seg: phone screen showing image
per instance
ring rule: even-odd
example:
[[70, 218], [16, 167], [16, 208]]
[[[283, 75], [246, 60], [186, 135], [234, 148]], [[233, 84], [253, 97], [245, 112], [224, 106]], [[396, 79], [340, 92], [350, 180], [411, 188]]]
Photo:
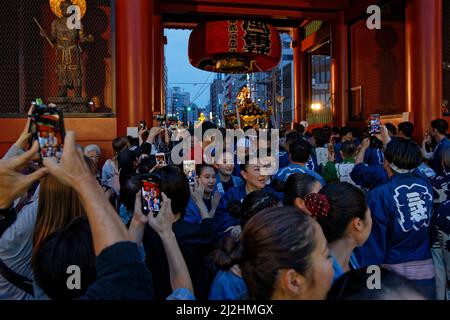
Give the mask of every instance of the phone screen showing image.
[[191, 186], [195, 184], [196, 173], [195, 166], [195, 161], [193, 160], [187, 160], [183, 161], [183, 170], [185, 174], [188, 179], [189, 183]]
[[32, 127], [31, 127], [33, 138], [39, 142], [39, 146], [41, 158], [55, 158], [59, 161], [62, 158], [64, 137], [65, 136], [62, 113], [54, 108], [46, 108], [42, 109], [39, 109], [34, 113]]
[[381, 133], [381, 124], [380, 115], [378, 114], [374, 114], [370, 115], [370, 134], [372, 135]]
[[161, 199], [160, 186], [159, 179], [155, 177], [151, 176], [146, 177], [142, 178], [142, 210], [144, 215], [149, 215], [147, 214], [151, 211], [157, 214], [160, 210], [161, 206]]
[[164, 166], [166, 165], [166, 158], [164, 153], [158, 153], [154, 156], [156, 157], [156, 161], [157, 165]]

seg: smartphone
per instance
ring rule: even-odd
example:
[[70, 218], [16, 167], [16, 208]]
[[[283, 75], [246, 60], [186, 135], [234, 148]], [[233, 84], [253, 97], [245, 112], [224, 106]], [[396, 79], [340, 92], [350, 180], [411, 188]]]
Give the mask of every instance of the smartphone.
[[62, 157], [65, 134], [63, 115], [62, 111], [56, 108], [50, 107], [43, 104], [38, 105], [33, 109], [32, 119], [30, 127], [30, 131], [32, 135], [32, 139], [39, 141], [39, 152], [42, 160], [45, 158], [55, 158], [59, 161]]
[[165, 154], [163, 153], [158, 153], [154, 156], [156, 157], [156, 161], [157, 165], [164, 166], [166, 166], [167, 165], [166, 160]]
[[196, 172], [195, 167], [195, 161], [193, 160], [187, 160], [183, 161], [183, 170], [185, 174], [188, 179], [189, 183], [191, 186], [195, 185]]
[[159, 177], [155, 175], [149, 174], [145, 174], [141, 176], [142, 187], [141, 191], [142, 209], [144, 215], [148, 215], [150, 211], [153, 212], [155, 216], [160, 211], [161, 207], [161, 200], [160, 181]]
[[381, 133], [381, 125], [380, 114], [371, 114], [370, 117], [370, 129], [369, 133], [372, 135]]

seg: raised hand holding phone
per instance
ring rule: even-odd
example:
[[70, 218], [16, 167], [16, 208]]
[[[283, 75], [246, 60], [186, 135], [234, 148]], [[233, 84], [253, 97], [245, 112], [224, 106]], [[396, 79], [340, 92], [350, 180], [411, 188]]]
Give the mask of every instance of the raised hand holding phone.
[[159, 177], [149, 174], [145, 174], [141, 176], [142, 188], [141, 192], [142, 204], [142, 210], [144, 215], [148, 215], [152, 211], [153, 215], [158, 214], [161, 208], [160, 182]]
[[23, 149], [26, 147], [27, 143], [30, 143], [30, 147], [33, 141], [29, 139], [31, 139], [32, 138], [30, 130], [31, 120], [34, 108], [34, 104], [31, 104], [31, 105], [27, 114], [27, 120], [24, 128], [14, 145], [18, 148]]
[[370, 129], [370, 134], [373, 135], [380, 134], [381, 132], [381, 125], [380, 114], [371, 114], [370, 117], [369, 121], [370, 121], [369, 125]]
[[32, 120], [30, 127], [30, 131], [33, 137], [33, 140], [37, 140], [39, 143], [41, 159], [48, 158], [54, 158], [60, 161], [62, 156], [65, 135], [63, 115], [62, 111], [57, 109], [56, 107], [48, 106], [40, 104], [33, 107]]
[[172, 226], [175, 221], [175, 217], [172, 211], [171, 203], [171, 199], [170, 199], [162, 192], [162, 203], [160, 212], [157, 216], [152, 215], [148, 215], [148, 222], [151, 228], [160, 235], [167, 235], [173, 233]]

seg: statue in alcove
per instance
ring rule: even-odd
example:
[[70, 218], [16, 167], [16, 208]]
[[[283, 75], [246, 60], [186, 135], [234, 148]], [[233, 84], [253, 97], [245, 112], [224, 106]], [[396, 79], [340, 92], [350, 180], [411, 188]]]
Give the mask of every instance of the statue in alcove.
[[[85, 36], [82, 24], [77, 19], [81, 19], [86, 12], [86, 4], [85, 0], [50, 0], [50, 5], [52, 10], [58, 18], [52, 22], [50, 36], [40, 25], [41, 36], [47, 39], [51, 46], [56, 49], [57, 64], [56, 68], [58, 81], [58, 98], [66, 98], [68, 95], [68, 90], [73, 89], [75, 98], [81, 98], [82, 94], [82, 50], [80, 45], [86, 42], [93, 42], [93, 35]], [[80, 15], [77, 18], [77, 9]], [[77, 6], [75, 11], [72, 6]]]

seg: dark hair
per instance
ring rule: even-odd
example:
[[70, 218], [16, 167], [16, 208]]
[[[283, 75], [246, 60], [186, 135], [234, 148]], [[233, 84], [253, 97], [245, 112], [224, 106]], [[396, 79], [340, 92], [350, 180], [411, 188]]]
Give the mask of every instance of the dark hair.
[[238, 201], [229, 202], [228, 209], [232, 216], [240, 220], [241, 227], [244, 227], [247, 222], [256, 214], [264, 209], [276, 207], [281, 207], [282, 205], [279, 199], [275, 196], [263, 190], [257, 190], [250, 193], [245, 196], [242, 202]]
[[300, 139], [290, 144], [289, 149], [289, 153], [292, 161], [295, 162], [302, 163], [306, 163], [309, 159], [311, 155], [312, 151], [312, 148], [310, 144], [306, 141], [302, 139]]
[[328, 300], [403, 300], [408, 299], [404, 294], [412, 293], [417, 296], [411, 299], [417, 299], [419, 296], [425, 298], [412, 281], [405, 278], [398, 274], [383, 267], [380, 267], [380, 288], [376, 290], [371, 290], [367, 284], [373, 274], [373, 270], [367, 269], [371, 267], [367, 267], [349, 271], [336, 280], [329, 292], [328, 296]]
[[215, 173], [216, 171], [216, 170], [213, 166], [208, 164], [203, 163], [201, 164], [196, 165], [196, 172], [197, 176], [200, 176], [204, 169], [209, 168], [213, 169]]
[[339, 135], [340, 133], [340, 132], [339, 128], [335, 127], [334, 126], [331, 130], [331, 134], [334, 135]]
[[[85, 293], [89, 286], [94, 283], [96, 278], [95, 259], [92, 236], [89, 224], [86, 218], [76, 218], [65, 229], [52, 233], [44, 240], [37, 253], [34, 266], [34, 278], [39, 286], [51, 299], [66, 300], [76, 299]], [[81, 288], [70, 290], [67, 285], [68, 275], [68, 266], [75, 265], [79, 267], [81, 271]]]
[[324, 128], [322, 129], [320, 129], [313, 132], [313, 136], [316, 142], [317, 147], [322, 147], [329, 142], [329, 130]]
[[297, 133], [300, 134], [304, 134], [305, 130], [305, 127], [301, 124], [297, 123], [299, 124], [296, 124], [294, 128]]
[[139, 146], [139, 138], [138, 138], [131, 136], [127, 136], [129, 143], [132, 146]]
[[232, 236], [226, 236], [221, 239], [217, 248], [212, 252], [211, 257], [215, 264], [219, 269], [227, 271], [235, 264], [240, 264], [242, 257], [242, 247], [239, 240]]
[[413, 124], [410, 122], [403, 122], [398, 125], [398, 131], [403, 133], [407, 138], [412, 138], [414, 130], [414, 124]]
[[118, 163], [120, 171], [125, 171], [128, 173], [132, 173], [135, 169], [135, 164], [134, 162], [137, 158], [136, 154], [132, 151], [128, 149], [125, 149], [118, 153], [117, 158]]
[[156, 159], [155, 155], [151, 155], [148, 157], [143, 158], [140, 160], [139, 167], [139, 173], [149, 173], [151, 169], [152, 169], [155, 167], [156, 163]]
[[353, 132], [352, 131], [349, 127], [348, 127], [342, 127], [340, 131], [340, 133], [341, 137], [346, 135]]
[[357, 151], [357, 147], [355, 143], [351, 141], [346, 141], [342, 143], [341, 150], [343, 154], [344, 157], [351, 157], [355, 156]]
[[431, 123], [432, 128], [437, 130], [440, 134], [446, 135], [448, 130], [448, 123], [446, 120], [442, 119], [435, 119], [437, 120], [433, 120]]
[[121, 183], [120, 194], [120, 201], [126, 208], [129, 212], [133, 212], [134, 211], [136, 195], [139, 191], [142, 185], [139, 175], [135, 174], [130, 176], [125, 180], [123, 186]]
[[355, 217], [364, 220], [367, 209], [367, 204], [364, 193], [360, 189], [349, 183], [345, 182], [328, 184], [321, 189], [319, 193], [326, 196], [330, 205], [329, 211], [326, 217], [317, 220], [321, 226], [325, 236], [328, 242], [332, 242], [342, 238], [348, 226]]
[[[389, 132], [391, 132], [393, 136], [394, 134], [394, 137], [397, 133], [397, 128], [391, 123], [386, 123], [385, 126]], [[400, 125], [399, 128], [400, 130]]]
[[296, 141], [301, 138], [299, 136], [297, 133], [298, 132], [291, 132], [286, 135], [286, 140], [285, 145], [288, 145], [295, 141]]
[[413, 140], [401, 138], [397, 138], [391, 140], [387, 146], [384, 154], [387, 161], [392, 164], [396, 166], [400, 169], [412, 170], [418, 167], [422, 163], [423, 157], [421, 151], [419, 147]]
[[284, 204], [288, 206], [293, 206], [296, 198], [304, 199], [306, 195], [310, 194], [315, 183], [320, 182], [316, 178], [310, 175], [300, 173], [296, 173], [289, 176], [284, 185]]
[[129, 140], [127, 137], [116, 137], [112, 142], [112, 147], [115, 153], [116, 154], [117, 154], [122, 151], [128, 146]]
[[217, 129], [217, 126], [213, 123], [209, 121], [203, 121], [201, 125], [201, 127], [202, 137], [203, 137], [206, 131], [210, 129]]
[[151, 143], [145, 142], [141, 145], [140, 149], [141, 147], [141, 154], [151, 155], [152, 147]]
[[242, 236], [243, 254], [241, 265], [243, 277], [247, 285], [250, 297], [257, 300], [269, 300], [273, 294], [280, 269], [294, 269], [301, 274], [305, 275], [311, 269], [311, 254], [316, 247], [316, 232], [312, 218], [293, 207], [284, 207], [280, 208], [273, 208], [264, 210], [251, 218], [244, 228]]
[[188, 180], [178, 167], [171, 166], [167, 166], [160, 169], [154, 171], [155, 175], [159, 175], [161, 183], [160, 188], [162, 193], [165, 193], [168, 198], [171, 199], [171, 204], [173, 213], [176, 214], [180, 213], [184, 217], [185, 210], [189, 202], [190, 196], [190, 192]]

